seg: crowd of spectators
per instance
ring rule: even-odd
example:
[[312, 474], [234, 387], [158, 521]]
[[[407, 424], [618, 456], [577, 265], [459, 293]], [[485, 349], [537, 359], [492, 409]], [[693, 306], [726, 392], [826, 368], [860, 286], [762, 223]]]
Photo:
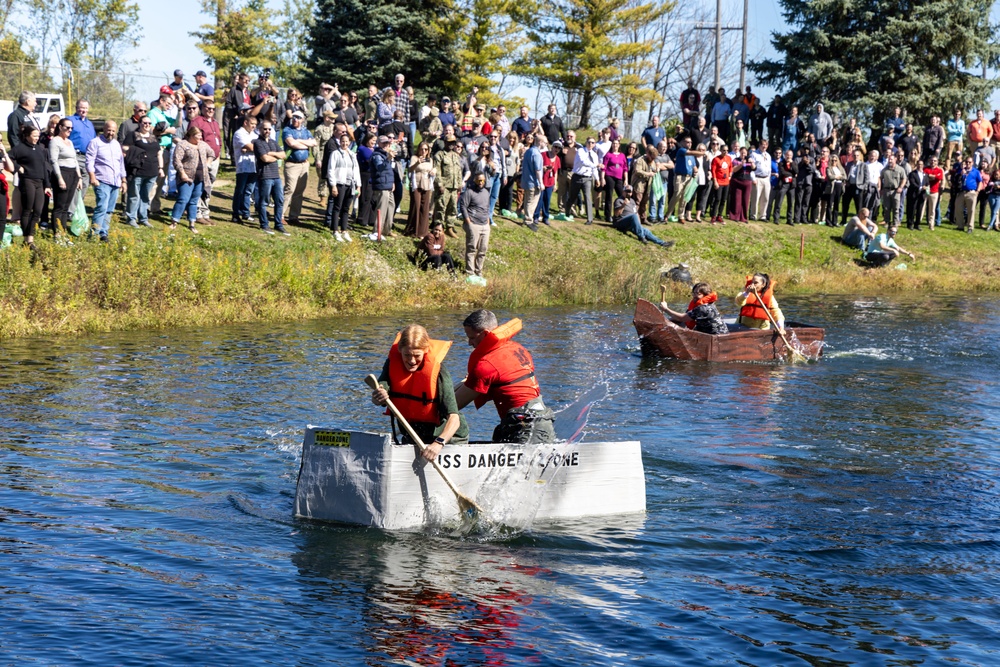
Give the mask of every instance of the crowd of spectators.
[[[465, 230], [465, 272], [480, 279], [491, 233], [499, 217], [518, 220], [530, 230], [580, 216], [588, 226], [600, 219], [643, 241], [668, 246], [647, 225], [760, 221], [845, 226], [858, 230], [880, 218], [891, 228], [936, 229], [944, 218], [970, 234], [975, 227], [1000, 230], [1000, 171], [995, 144], [1000, 143], [1000, 110], [989, 121], [981, 109], [970, 122], [956, 109], [945, 125], [934, 115], [919, 134], [899, 107], [889, 115], [883, 135], [866, 137], [854, 118], [833, 118], [820, 103], [805, 113], [776, 96], [767, 106], [747, 87], [731, 96], [722, 88], [702, 94], [691, 81], [680, 97], [681, 117], [667, 129], [656, 115], [637, 142], [621, 136], [616, 118], [580, 142], [551, 103], [539, 118], [523, 105], [512, 120], [503, 104], [487, 109], [474, 89], [461, 100], [429, 93], [421, 104], [401, 73], [388, 86], [353, 92], [323, 82], [309, 102], [295, 87], [279, 92], [266, 69], [252, 87], [249, 75], [240, 72], [224, 94], [221, 115], [215, 112], [216, 93], [204, 71], [197, 72], [192, 87], [179, 69], [154, 101], [134, 103], [132, 116], [97, 133], [89, 117], [88, 100], [79, 100], [71, 117], [52, 117], [46, 129], [33, 118], [34, 96], [25, 90], [8, 122], [11, 150], [2, 156], [8, 171], [16, 173], [19, 196], [14, 207], [29, 245], [39, 224], [49, 225], [60, 242], [69, 242], [62, 232], [78, 205], [76, 194], [89, 182], [97, 195], [90, 233], [106, 240], [110, 215], [123, 189], [124, 224], [149, 227], [149, 216], [161, 214], [163, 196], [175, 199], [167, 224], [211, 224], [209, 204], [221, 161], [228, 158], [236, 172], [231, 220], [287, 235], [299, 222], [312, 167], [316, 167], [316, 194], [325, 212], [323, 222], [337, 242], [352, 242], [351, 222], [375, 242], [398, 234], [393, 222], [408, 190], [410, 206], [402, 234], [417, 238], [434, 267], [443, 265], [445, 239]], [[952, 193], [944, 208], [941, 192]]]

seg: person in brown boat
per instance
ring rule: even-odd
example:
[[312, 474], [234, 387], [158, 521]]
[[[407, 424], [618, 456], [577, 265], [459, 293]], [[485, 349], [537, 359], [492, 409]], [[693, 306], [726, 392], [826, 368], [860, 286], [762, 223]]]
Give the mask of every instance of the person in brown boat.
[[738, 324], [750, 329], [771, 329], [771, 318], [776, 323], [778, 331], [784, 334], [784, 316], [773, 294], [773, 283], [767, 274], [756, 273], [747, 279], [744, 291], [737, 296], [736, 303], [741, 309], [737, 320]]
[[664, 301], [659, 304], [660, 310], [669, 317], [672, 322], [706, 334], [717, 335], [728, 333], [728, 329], [718, 309], [715, 304], [718, 298], [716, 293], [707, 283], [701, 282], [692, 286], [692, 299], [688, 306], [687, 311], [682, 313], [669, 308], [668, 304]]

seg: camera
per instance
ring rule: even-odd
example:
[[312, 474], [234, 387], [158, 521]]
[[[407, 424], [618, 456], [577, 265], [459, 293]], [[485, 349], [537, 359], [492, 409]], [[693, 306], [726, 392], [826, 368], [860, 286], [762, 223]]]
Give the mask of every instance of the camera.
[[267, 80], [271, 79], [272, 69], [269, 67], [264, 69], [261, 78]]

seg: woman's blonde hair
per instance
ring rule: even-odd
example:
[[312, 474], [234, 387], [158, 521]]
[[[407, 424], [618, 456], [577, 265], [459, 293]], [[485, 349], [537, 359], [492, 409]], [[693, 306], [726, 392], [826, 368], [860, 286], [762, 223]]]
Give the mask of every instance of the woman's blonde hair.
[[427, 331], [422, 325], [416, 324], [412, 324], [407, 326], [400, 332], [399, 347], [405, 346], [411, 350], [427, 350], [430, 346], [430, 338]]

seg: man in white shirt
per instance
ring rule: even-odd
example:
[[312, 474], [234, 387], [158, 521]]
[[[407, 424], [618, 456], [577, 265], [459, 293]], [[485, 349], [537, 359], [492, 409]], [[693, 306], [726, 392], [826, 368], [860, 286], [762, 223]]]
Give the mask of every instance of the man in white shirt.
[[763, 138], [757, 148], [750, 155], [755, 164], [749, 216], [751, 220], [766, 220], [766, 211], [770, 197], [771, 185], [772, 162], [768, 149], [769, 142]]
[[232, 222], [250, 222], [250, 203], [256, 188], [257, 174], [256, 159], [253, 146], [254, 141], [259, 138], [256, 131], [257, 117], [247, 114], [244, 118], [242, 126], [234, 133], [233, 140], [232, 153], [236, 160], [236, 182], [232, 204]]
[[868, 180], [865, 201], [865, 206], [872, 212], [872, 219], [877, 221], [880, 205], [880, 195], [878, 186], [884, 166], [879, 160], [879, 151], [873, 150], [868, 153], [868, 160], [865, 164], [868, 175]]
[[584, 194], [586, 209], [587, 225], [591, 225], [593, 221], [593, 189], [595, 182], [599, 187], [603, 186], [601, 159], [596, 148], [596, 140], [592, 137], [587, 139], [586, 144], [576, 152], [571, 179], [568, 202], [575, 202], [581, 190]]

